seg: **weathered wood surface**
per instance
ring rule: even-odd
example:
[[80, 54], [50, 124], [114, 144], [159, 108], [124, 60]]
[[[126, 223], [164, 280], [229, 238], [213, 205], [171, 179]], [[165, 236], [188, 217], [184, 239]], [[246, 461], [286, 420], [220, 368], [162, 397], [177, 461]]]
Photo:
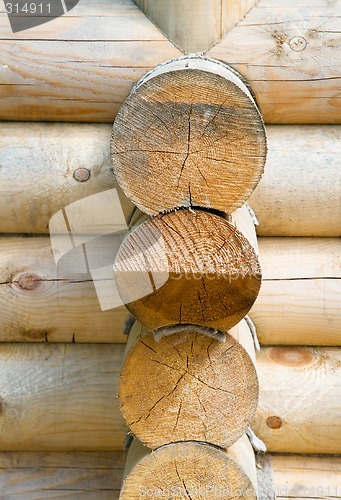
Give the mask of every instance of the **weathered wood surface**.
[[258, 0], [187, 0], [184, 2], [181, 0], [177, 0], [170, 2], [166, 0], [134, 0], [135, 2], [164, 34], [181, 50], [186, 53], [198, 53], [207, 51], [216, 43], [222, 39], [226, 32], [234, 27], [255, 4]]
[[276, 498], [286, 500], [294, 498], [299, 499], [303, 498], [330, 499], [336, 500], [341, 497], [341, 457], [333, 456], [322, 456], [318, 457], [306, 456], [298, 456], [266, 455], [270, 458], [272, 468], [274, 489], [276, 494]]
[[339, 237], [341, 233], [341, 170], [340, 166], [341, 148], [341, 126], [317, 126], [308, 125], [304, 126], [267, 126], [268, 152], [267, 162], [264, 173], [260, 182], [251, 196], [249, 203], [255, 211], [259, 222], [257, 232], [259, 236], [296, 236]]
[[[256, 410], [258, 399], [258, 381], [254, 365], [246, 350], [230, 335], [226, 335], [224, 341], [204, 335], [205, 330], [194, 326], [182, 327], [181, 325], [171, 328], [172, 333], [160, 339], [154, 337], [136, 322], [131, 332], [127, 346], [128, 351], [125, 357], [119, 379], [118, 392], [120, 408], [129, 428], [136, 437], [148, 447], [154, 449], [171, 442], [188, 441], [202, 441], [226, 448], [236, 441], [247, 429]], [[243, 324], [236, 336], [252, 337], [248, 326]]]
[[118, 500], [121, 485], [125, 456], [124, 452], [75, 452], [69, 453], [57, 452], [53, 453], [35, 452], [1, 452], [0, 457], [0, 498], [6, 500], [68, 499], [79, 498], [83, 500]]
[[[109, 126], [101, 124], [54, 124], [50, 123], [38, 124], [7, 123], [0, 123], [0, 160], [1, 168], [0, 179], [1, 183], [0, 194], [0, 233], [48, 233], [48, 226], [51, 216], [71, 203], [96, 193], [117, 187], [111, 168], [109, 149], [111, 131]], [[132, 204], [121, 195], [122, 205], [128, 219], [133, 208]]]
[[152, 215], [182, 207], [204, 207], [231, 213], [245, 203], [260, 180], [266, 159], [266, 140], [263, 122], [249, 89], [238, 75], [227, 66], [205, 58], [192, 56], [178, 59], [158, 67], [136, 86], [121, 108], [114, 122], [111, 146], [111, 154], [115, 176], [123, 191], [142, 211]]
[[[0, 372], [1, 419], [0, 424], [0, 451], [105, 451], [122, 450], [126, 431], [116, 395], [118, 373], [120, 369], [124, 350], [124, 345], [2, 344], [0, 348], [1, 361]], [[300, 453], [336, 454], [341, 453], [340, 392], [340, 348], [273, 347], [262, 349], [257, 360], [258, 375], [260, 382], [260, 395], [259, 404], [252, 426], [259, 437], [265, 441], [270, 451]]]
[[[16, 123], [0, 123], [0, 233], [47, 233], [51, 215], [70, 203], [87, 196], [115, 187], [109, 151], [111, 126], [106, 124]], [[341, 126], [267, 126], [268, 156], [264, 174], [250, 201], [257, 214], [260, 224], [257, 234], [267, 236], [338, 236], [340, 232], [340, 171], [339, 167]], [[74, 172], [83, 168], [90, 170], [90, 178], [85, 182], [77, 182], [73, 177]]]
[[[0, 108], [0, 120], [10, 120], [112, 122], [119, 108], [133, 85], [149, 70], [160, 63], [182, 54], [146, 17], [131, 0], [100, 0], [89, 0], [78, 5], [65, 16], [33, 29], [13, 34], [2, 3], [0, 17], [0, 61], [2, 98]], [[338, 91], [339, 65], [339, 35], [337, 3], [324, 0], [291, 2], [284, 7], [280, 0], [261, 0], [238, 25], [218, 44], [209, 51], [208, 55], [233, 65], [250, 83], [255, 92], [265, 121], [269, 123], [340, 123], [340, 103]], [[231, 10], [225, 8], [223, 3], [223, 12], [231, 20]], [[305, 50], [303, 41], [294, 37], [303, 37], [307, 43]], [[251, 5], [247, 1], [244, 13]], [[235, 0], [237, 8], [241, 1]], [[227, 0], [227, 5], [234, 4]]]
[[226, 452], [203, 442], [182, 442], [165, 445], [152, 452], [134, 441], [129, 451], [127, 461], [133, 466], [128, 473], [128, 466], [125, 471], [126, 476], [123, 482], [120, 499], [125, 500], [134, 500], [142, 496], [170, 498], [172, 494], [177, 497], [215, 499], [221, 497], [232, 499], [238, 496], [247, 499], [257, 499], [256, 492], [257, 486], [254, 453], [248, 439], [244, 436]]
[[114, 276], [120, 296], [131, 313], [150, 331], [177, 324], [192, 324], [211, 327], [226, 331], [233, 327], [248, 313], [258, 294], [261, 283], [261, 270], [256, 253], [245, 237], [230, 223], [220, 216], [200, 210], [179, 210], [152, 218], [134, 229], [121, 245], [114, 262]]
[[105, 451], [122, 450], [127, 430], [123, 422], [117, 403], [117, 380], [124, 349], [124, 345], [114, 345], [110, 347], [106, 345], [40, 344], [0, 344], [1, 363], [0, 368], [0, 451]]
[[258, 408], [251, 426], [254, 431], [265, 443], [270, 452], [341, 454], [341, 388], [340, 384], [341, 368], [341, 348], [331, 348], [295, 347], [278, 347], [262, 348], [258, 354], [256, 364], [260, 387], [260, 395]]
[[250, 315], [256, 326], [261, 344], [332, 345], [340, 345], [341, 312], [341, 276], [340, 267], [341, 239], [335, 238], [259, 238], [260, 258], [263, 275], [263, 279], [259, 297], [250, 311]]
[[2, 94], [0, 113], [0, 120], [24, 120], [100, 122], [112, 122], [116, 113], [132, 87], [146, 72], [165, 60], [181, 55], [180, 51], [174, 47], [146, 17], [132, 0], [90, 0], [80, 3], [67, 14], [53, 21], [28, 30], [13, 34], [2, 3], [1, 5], [0, 20], [0, 71], [1, 79], [0, 90]]
[[[0, 237], [0, 341], [41, 342], [126, 342], [122, 332], [127, 312], [124, 306], [111, 310], [101, 311], [91, 276], [83, 275], [81, 279], [59, 274], [53, 261], [49, 237]], [[340, 345], [341, 317], [340, 313], [341, 285], [339, 265], [340, 239], [318, 238], [259, 238], [262, 265], [264, 269], [264, 277], [259, 296], [250, 312], [252, 318], [256, 325], [259, 338], [262, 344]]]
[[125, 338], [122, 332], [127, 314], [124, 306], [102, 312], [92, 280], [90, 275], [83, 275], [81, 281], [78, 276], [69, 278], [65, 274], [59, 275], [52, 254], [50, 239], [45, 237], [28, 238], [18, 237], [1, 237], [0, 242], [0, 301], [1, 305], [0, 326], [0, 341], [49, 342], [125, 342]]
[[[0, 452], [0, 481], [1, 489], [0, 498], [8, 500], [34, 500], [38, 498], [55, 499], [65, 499], [80, 498], [84, 500], [118, 500], [125, 458], [125, 454], [121, 452], [73, 452], [69, 453], [55, 452]], [[334, 456], [321, 456], [317, 457], [292, 455], [290, 456], [265, 454], [265, 457], [270, 461], [271, 467], [270, 471], [275, 493], [282, 500], [307, 498], [325, 498], [335, 500], [340, 497], [341, 471], [341, 458]]]
[[341, 110], [339, 89], [340, 73], [340, 46], [341, 42], [340, 27], [340, 0], [332, 2], [325, 0], [317, 0], [313, 2], [306, 0], [283, 2], [279, 0], [261, 0], [248, 14], [222, 41], [207, 52], [208, 56], [227, 62], [240, 72], [247, 79], [255, 94], [262, 114], [266, 123], [341, 123]]

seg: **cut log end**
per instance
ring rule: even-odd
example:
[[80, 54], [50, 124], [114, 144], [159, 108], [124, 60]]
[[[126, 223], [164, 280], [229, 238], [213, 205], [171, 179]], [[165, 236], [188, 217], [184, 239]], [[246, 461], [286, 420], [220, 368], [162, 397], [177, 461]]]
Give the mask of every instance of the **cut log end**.
[[132, 431], [144, 444], [153, 449], [167, 443], [191, 440], [206, 441], [221, 447], [226, 448], [236, 441], [246, 430], [256, 410], [258, 399], [258, 380], [254, 365], [245, 350], [231, 335], [227, 334], [225, 343], [211, 338], [196, 331], [195, 327], [163, 338], [158, 341], [136, 322], [130, 335], [136, 336], [137, 340], [129, 351], [123, 364], [119, 382], [119, 397], [121, 410], [128, 425]]
[[155, 70], [156, 76], [150, 77], [136, 87], [121, 108], [114, 123], [111, 152], [115, 175], [126, 195], [143, 211], [151, 215], [182, 207], [198, 207], [211, 208], [230, 213], [242, 205], [250, 196], [262, 176], [266, 155], [266, 141], [263, 123], [257, 108], [244, 83], [232, 72], [217, 62], [198, 59], [196, 66], [190, 58], [186, 67], [172, 71], [172, 64], [168, 64], [166, 73]]
[[124, 481], [120, 496], [120, 500], [135, 500], [141, 496], [153, 498], [192, 498], [209, 499], [224, 498], [228, 499], [239, 498], [256, 499], [256, 493], [251, 481], [238, 463], [223, 451], [208, 444], [191, 442], [166, 445], [145, 456], [138, 462]]
[[250, 309], [259, 292], [261, 271], [256, 253], [245, 237], [230, 223], [218, 216], [198, 210], [194, 213], [188, 210], [179, 211], [159, 216], [145, 222], [135, 229], [123, 243], [117, 255], [114, 265], [115, 279], [122, 299], [132, 314], [149, 330], [153, 330], [175, 324], [194, 324], [211, 327], [226, 331], [238, 323]]

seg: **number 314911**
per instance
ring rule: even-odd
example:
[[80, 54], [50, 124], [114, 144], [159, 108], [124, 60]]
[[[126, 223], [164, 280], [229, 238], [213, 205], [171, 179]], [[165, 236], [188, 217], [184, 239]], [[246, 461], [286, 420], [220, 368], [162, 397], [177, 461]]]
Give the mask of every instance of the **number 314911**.
[[8, 2], [4, 4], [8, 14], [50, 14], [51, 12], [51, 3], [26, 3], [23, 5], [19, 5], [19, 3], [12, 3]]

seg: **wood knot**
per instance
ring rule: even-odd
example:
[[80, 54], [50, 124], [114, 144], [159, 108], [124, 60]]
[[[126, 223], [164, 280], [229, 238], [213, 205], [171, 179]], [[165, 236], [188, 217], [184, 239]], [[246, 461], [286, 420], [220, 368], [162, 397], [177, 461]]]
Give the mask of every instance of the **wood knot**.
[[39, 289], [42, 285], [42, 277], [34, 273], [26, 272], [24, 272], [17, 277], [13, 280], [16, 284], [21, 290], [30, 291], [35, 291]]
[[280, 417], [276, 416], [271, 416], [267, 418], [266, 423], [269, 428], [274, 429], [279, 429], [282, 427], [283, 423], [282, 419]]
[[303, 367], [311, 364], [315, 361], [315, 357], [307, 348], [301, 347], [275, 347], [270, 349], [270, 358], [277, 363], [291, 367]]
[[73, 173], [73, 178], [79, 182], [85, 182], [90, 178], [91, 174], [90, 170], [89, 170], [86, 168], [77, 168]]

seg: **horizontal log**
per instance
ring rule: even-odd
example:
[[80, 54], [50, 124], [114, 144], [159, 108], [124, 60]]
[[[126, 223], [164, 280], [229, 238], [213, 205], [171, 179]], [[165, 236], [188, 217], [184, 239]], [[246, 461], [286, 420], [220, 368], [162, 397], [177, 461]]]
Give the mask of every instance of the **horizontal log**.
[[[73, 202], [99, 192], [114, 188], [119, 189], [116, 183], [112, 172], [109, 147], [111, 131], [109, 126], [101, 124], [23, 124], [9, 122], [0, 124], [0, 157], [1, 169], [0, 178], [1, 182], [0, 195], [0, 233], [48, 233], [48, 227], [51, 216]], [[120, 193], [123, 208], [128, 219], [134, 206]]]
[[[107, 345], [23, 344], [1, 344], [0, 351], [2, 362], [0, 366], [0, 410], [0, 451], [107, 451], [122, 450], [126, 430], [118, 407], [117, 392], [117, 379], [123, 356], [124, 346], [116, 344]], [[259, 404], [252, 426], [259, 437], [264, 440], [270, 451], [296, 453], [341, 454], [340, 385], [341, 349], [333, 348], [271, 347], [262, 349], [256, 362], [260, 384]]]
[[[0, 305], [2, 313], [0, 317], [0, 341], [51, 342], [126, 342], [122, 332], [127, 314], [124, 306], [104, 311], [101, 310], [91, 276], [60, 275], [52, 257], [49, 237], [26, 238], [20, 237], [0, 237]], [[259, 296], [250, 312], [262, 344], [340, 345], [341, 316], [340, 305], [341, 281], [339, 277], [338, 257], [341, 243], [339, 239], [317, 238], [259, 238], [259, 243], [264, 277]]]
[[1, 452], [0, 457], [0, 475], [1, 497], [12, 500], [34, 500], [38, 498], [59, 500], [63, 499], [80, 498], [88, 500], [118, 500], [121, 483], [125, 457], [124, 452], [75, 452], [69, 453], [57, 452], [53, 453], [39, 452]]
[[263, 345], [280, 344], [311, 345], [340, 345], [341, 317], [340, 313], [341, 295], [341, 286], [339, 256], [341, 249], [341, 240], [337, 238], [259, 238], [260, 258], [263, 274], [263, 280], [259, 296], [250, 312], [250, 316], [255, 324], [260, 341]]
[[[106, 124], [18, 123], [5, 122], [0, 124], [0, 233], [47, 233], [49, 220], [54, 213], [73, 202], [104, 190], [116, 187], [109, 152], [111, 126]], [[251, 201], [260, 223], [257, 231], [260, 236], [338, 236], [340, 232], [340, 198], [338, 194], [341, 126], [267, 126], [268, 156], [264, 174]], [[83, 174], [81, 183], [75, 179], [78, 173]], [[91, 173], [87, 176], [84, 167]]]
[[260, 236], [296, 236], [339, 237], [341, 233], [341, 199], [340, 195], [341, 177], [341, 171], [339, 164], [341, 153], [341, 126], [286, 126], [267, 126], [268, 152], [266, 168], [259, 184], [256, 188], [249, 201], [256, 214], [259, 222], [256, 233]]
[[127, 313], [124, 306], [102, 312], [91, 276], [82, 275], [82, 281], [77, 277], [58, 273], [52, 254], [50, 239], [45, 237], [28, 238], [18, 237], [0, 237], [0, 302], [1, 306], [0, 327], [0, 341], [49, 342], [125, 342], [126, 338], [122, 333]]
[[257, 369], [260, 387], [259, 405], [251, 426], [254, 431], [264, 442], [270, 452], [337, 454], [341, 453], [341, 386], [339, 382], [341, 374], [341, 348], [275, 347], [261, 348], [257, 356]]
[[257, 484], [254, 451], [245, 435], [226, 452], [207, 443], [201, 442], [178, 442], [165, 445], [152, 452], [135, 440], [129, 449], [120, 498], [124, 500], [133, 500], [143, 496], [155, 498], [162, 497], [174, 498], [178, 497], [214, 499], [219, 498], [233, 499], [239, 497], [246, 499], [256, 499]]
[[0, 110], [0, 120], [7, 120], [112, 122], [116, 113], [132, 87], [146, 72], [165, 60], [182, 55], [146, 17], [131, 0], [99, 0], [91, 0], [77, 6], [65, 15], [47, 24], [13, 34], [2, 4], [0, 15], [0, 65], [2, 76], [0, 89], [2, 94]]
[[[165, 38], [132, 1], [91, 0], [50, 23], [38, 26], [33, 29], [13, 34], [4, 9], [0, 14], [0, 67], [2, 73], [0, 119], [5, 120], [112, 122], [119, 108], [133, 85], [149, 70], [168, 59], [180, 56], [181, 52]], [[264, 119], [269, 123], [340, 123], [340, 110], [338, 92], [338, 63], [337, 52], [339, 44], [338, 20], [334, 4], [290, 4], [284, 8], [280, 1], [262, 0], [223, 40], [209, 51], [208, 55], [233, 65], [250, 83], [256, 94]], [[247, 2], [245, 12], [251, 4]]]
[[320, 499], [326, 499], [330, 498], [334, 500], [341, 497], [341, 457], [332, 456], [334, 457], [322, 456], [318, 457], [306, 456], [297, 456], [267, 455], [270, 460], [273, 478], [272, 479], [276, 498], [286, 500], [294, 498], [301, 499], [313, 498]]
[[[9, 496], [13, 500], [21, 500], [25, 494], [25, 500], [35, 500], [39, 498], [67, 499], [80, 497], [89, 500], [118, 500], [125, 458], [124, 452], [74, 452], [68, 453], [56, 452], [0, 452], [0, 474], [1, 494]], [[334, 456], [321, 456], [317, 457], [292, 455], [291, 456], [266, 454], [265, 457], [270, 466], [269, 472], [276, 496], [282, 500], [286, 500], [290, 498], [317, 498], [334, 499], [340, 497], [341, 463], [341, 458]], [[262, 471], [258, 464], [257, 472]]]
[[119, 410], [116, 396], [118, 375], [124, 350], [124, 345], [108, 345], [40, 344], [0, 344], [0, 355], [1, 359], [0, 372], [0, 451], [109, 451], [122, 450], [127, 430], [124, 424]]
[[292, 2], [283, 4], [280, 0], [262, 0], [248, 14], [222, 41], [207, 52], [208, 56], [227, 62], [240, 72], [250, 84], [255, 94], [265, 121], [269, 123], [340, 123], [341, 111], [339, 91], [340, 60], [339, 53], [340, 40], [338, 1], [334, 5], [327, 2]]

